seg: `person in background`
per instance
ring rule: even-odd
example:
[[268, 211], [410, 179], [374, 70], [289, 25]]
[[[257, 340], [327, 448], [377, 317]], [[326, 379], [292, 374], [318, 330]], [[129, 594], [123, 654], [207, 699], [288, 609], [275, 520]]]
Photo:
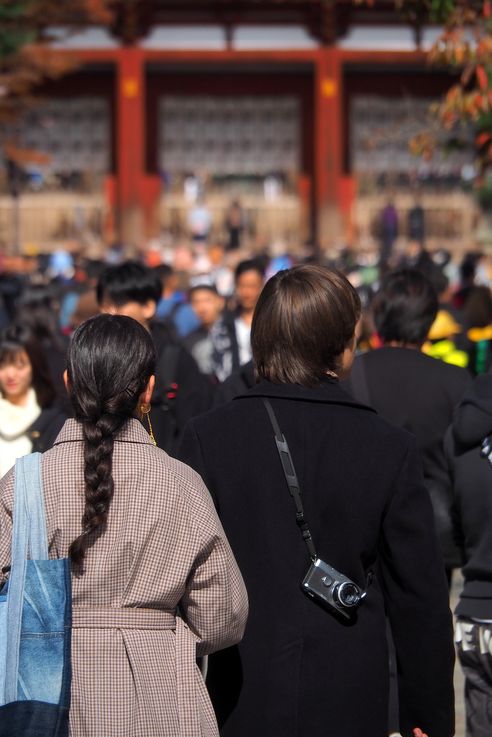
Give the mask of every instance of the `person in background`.
[[[388, 655], [385, 634], [386, 613], [390, 618], [399, 662], [400, 732], [409, 737], [417, 726], [431, 737], [454, 736], [453, 635], [444, 568], [433, 529], [431, 505], [421, 475], [420, 459], [414, 439], [344, 392], [339, 380], [349, 371], [355, 348], [355, 327], [360, 314], [360, 299], [343, 275], [311, 264], [280, 272], [267, 282], [257, 304], [252, 326], [253, 357], [260, 383], [232, 402], [191, 421], [186, 428], [179, 457], [193, 467], [208, 484], [249, 592], [250, 614], [243, 642], [235, 648], [210, 659], [207, 683], [220, 721], [222, 737], [327, 737], [381, 737], [388, 734]], [[367, 592], [359, 607], [346, 619], [333, 607], [317, 604], [300, 590], [315, 555], [338, 570]], [[304, 520], [287, 484], [279, 456], [285, 456], [284, 439], [288, 443], [298, 479], [296, 486], [303, 497]], [[268, 400], [280, 427], [273, 429], [263, 400]], [[333, 578], [320, 572], [319, 584], [324, 590], [333, 585]], [[309, 525], [315, 552], [307, 547]], [[282, 434], [280, 450], [275, 440]]]
[[202, 373], [216, 380], [213, 359], [213, 345], [210, 335], [211, 331], [223, 312], [225, 301], [218, 293], [216, 287], [209, 284], [198, 284], [189, 290], [189, 302], [200, 322], [200, 326], [183, 339], [183, 344], [193, 357]]
[[468, 299], [478, 284], [488, 283], [482, 264], [484, 258], [484, 254], [480, 252], [468, 251], [464, 255], [459, 268], [459, 287], [453, 297], [453, 303], [456, 308], [460, 310], [464, 308]]
[[[154, 383], [155, 352], [149, 332], [134, 320], [120, 315], [100, 315], [85, 322], [75, 331], [68, 353], [66, 381], [75, 417], [65, 423], [53, 446], [41, 459], [50, 558], [70, 558], [72, 570], [72, 619], [70, 737], [148, 737], [153, 736], [218, 737], [217, 723], [195, 658], [239, 642], [247, 616], [247, 597], [240, 574], [207, 489], [197, 474], [156, 447], [139, 420], [148, 409]], [[10, 564], [14, 476], [11, 472], [0, 481], [0, 585]]]
[[388, 266], [393, 254], [394, 245], [399, 233], [399, 219], [397, 211], [392, 200], [389, 200], [381, 212], [380, 221], [381, 242], [380, 247], [380, 268], [384, 271]]
[[88, 260], [85, 265], [85, 269], [86, 279], [66, 294], [62, 307], [62, 316], [61, 321], [62, 327], [66, 332], [70, 333], [83, 322], [92, 317], [98, 314], [99, 310], [97, 301], [96, 288], [99, 277], [106, 267], [104, 262], [97, 260]]
[[467, 352], [459, 349], [455, 341], [456, 336], [462, 335], [462, 326], [458, 324], [447, 310], [440, 309], [428, 333], [427, 340], [422, 347], [422, 350], [425, 354], [449, 364], [465, 368], [468, 366], [469, 358]]
[[174, 340], [166, 325], [154, 319], [157, 305], [161, 294], [161, 282], [155, 271], [135, 261], [128, 261], [119, 265], [107, 267], [101, 275], [97, 285], [97, 297], [100, 310], [105, 313], [126, 315], [135, 319], [147, 328], [153, 338], [157, 355], [156, 384], [151, 403], [150, 418], [159, 447], [171, 453], [175, 450], [187, 421], [192, 417], [206, 411], [212, 404], [213, 387], [208, 379], [201, 374], [194, 360], [184, 348]]
[[472, 381], [468, 371], [427, 356], [421, 350], [438, 311], [438, 299], [430, 280], [419, 271], [407, 269], [388, 274], [373, 301], [372, 310], [376, 329], [383, 346], [378, 349], [357, 356], [346, 387], [355, 399], [375, 408], [380, 416], [393, 424], [414, 433], [423, 458], [424, 480], [434, 507], [435, 521], [450, 581], [453, 568], [460, 565], [460, 557], [453, 540], [451, 513], [451, 495], [443, 445], [443, 437], [452, 420], [453, 411]]
[[156, 317], [167, 324], [170, 330], [174, 333], [176, 337], [184, 337], [200, 326], [199, 320], [187, 300], [185, 292], [179, 289], [179, 281], [177, 273], [168, 264], [162, 264], [154, 268], [156, 273], [159, 277], [162, 287], [162, 292], [157, 304]]
[[408, 236], [410, 240], [415, 240], [423, 245], [425, 242], [425, 212], [422, 206], [420, 197], [416, 197], [413, 205], [408, 213]]
[[66, 414], [56, 399], [56, 394], [41, 345], [27, 328], [18, 325], [5, 328], [0, 335], [0, 478], [14, 465], [16, 459], [33, 451], [44, 451], [51, 447], [66, 418]]
[[213, 347], [212, 359], [214, 366], [214, 372], [219, 381], [223, 381], [232, 373], [252, 359], [250, 338], [251, 326], [254, 310], [265, 281], [265, 270], [263, 265], [258, 259], [240, 261], [235, 271], [235, 293], [237, 306], [235, 310], [224, 314], [221, 320], [217, 321], [211, 332]]
[[2, 318], [4, 322], [4, 326], [10, 322], [15, 318], [16, 306], [17, 301], [26, 285], [27, 281], [23, 272], [21, 259], [16, 259], [17, 263], [11, 263], [0, 270], [0, 297], [2, 309]]
[[[435, 267], [430, 274], [426, 274], [430, 279], [435, 289], [438, 296], [439, 306], [439, 310], [445, 310], [458, 324], [462, 325], [464, 320], [463, 311], [455, 307], [453, 303], [453, 297], [454, 291], [449, 274], [449, 269], [447, 259], [449, 254], [443, 250], [433, 255], [433, 260]], [[460, 348], [462, 346], [460, 341]]]
[[244, 230], [245, 230], [245, 216], [239, 200], [233, 200], [230, 205], [227, 212], [225, 222], [225, 227], [227, 235], [226, 251], [233, 251], [238, 250], [241, 246], [241, 242]]
[[214, 394], [214, 400], [213, 404], [214, 408], [221, 406], [231, 401], [236, 397], [243, 394], [255, 385], [256, 381], [254, 373], [254, 364], [252, 360], [242, 366], [218, 385]]
[[434, 277], [436, 273], [440, 271], [439, 267], [433, 262], [431, 254], [426, 250], [422, 242], [415, 240], [410, 240], [406, 245], [405, 251], [398, 264], [398, 269], [415, 269], [426, 275], [430, 280], [434, 282]]
[[234, 271], [228, 264], [224, 262], [225, 253], [223, 247], [217, 244], [212, 244], [207, 251], [211, 266], [208, 277], [212, 283], [216, 286], [218, 293], [225, 298], [229, 298], [233, 295], [234, 289]]
[[467, 346], [469, 358], [469, 368], [474, 376], [488, 372], [492, 366], [492, 296], [489, 286], [477, 285], [470, 292], [463, 308], [464, 321], [468, 329], [466, 335], [468, 342]]
[[199, 193], [196, 203], [190, 208], [187, 218], [187, 224], [192, 239], [195, 245], [201, 244], [205, 244], [210, 234], [212, 227], [212, 217], [210, 211], [205, 202], [203, 194]]
[[445, 447], [454, 494], [454, 518], [456, 536], [463, 558], [462, 569], [464, 584], [456, 610], [456, 637], [458, 655], [465, 678], [466, 737], [489, 737], [492, 733], [492, 482], [492, 375], [488, 373], [477, 377], [455, 412], [452, 426], [445, 436]]
[[59, 317], [60, 304], [52, 289], [47, 286], [35, 285], [26, 289], [19, 300], [15, 320], [16, 324], [29, 328], [41, 345], [50, 371], [51, 379], [58, 397], [62, 403], [67, 403], [67, 397], [63, 379], [63, 375], [66, 365], [66, 354], [68, 346], [68, 338], [61, 333]]

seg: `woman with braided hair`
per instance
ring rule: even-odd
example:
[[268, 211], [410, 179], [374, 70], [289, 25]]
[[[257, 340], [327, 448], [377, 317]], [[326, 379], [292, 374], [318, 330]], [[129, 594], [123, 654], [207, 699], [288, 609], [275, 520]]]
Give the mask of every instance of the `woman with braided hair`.
[[[139, 323], [125, 316], [101, 315], [82, 324], [74, 334], [69, 350], [65, 378], [75, 417], [67, 420], [52, 449], [43, 455], [42, 466], [50, 557], [71, 557], [73, 570], [72, 581], [73, 614], [70, 737], [209, 737], [217, 735], [218, 726], [195, 658], [236, 643], [242, 636], [248, 609], [244, 584], [205, 485], [197, 474], [156, 447], [139, 420], [147, 412], [153, 389], [155, 355], [151, 336]], [[13, 478], [11, 471], [0, 481], [0, 568], [8, 571], [12, 520]]]

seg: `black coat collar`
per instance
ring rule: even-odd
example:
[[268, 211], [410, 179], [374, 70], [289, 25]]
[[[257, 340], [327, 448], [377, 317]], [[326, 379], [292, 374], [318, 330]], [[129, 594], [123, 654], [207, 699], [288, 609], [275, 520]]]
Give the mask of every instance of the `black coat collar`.
[[319, 385], [315, 387], [307, 387], [296, 384], [278, 384], [263, 380], [244, 393], [235, 398], [236, 400], [254, 397], [266, 397], [301, 401], [316, 402], [346, 405], [373, 412], [376, 412], [372, 408], [353, 399], [340, 385], [338, 380], [328, 377], [322, 379]]

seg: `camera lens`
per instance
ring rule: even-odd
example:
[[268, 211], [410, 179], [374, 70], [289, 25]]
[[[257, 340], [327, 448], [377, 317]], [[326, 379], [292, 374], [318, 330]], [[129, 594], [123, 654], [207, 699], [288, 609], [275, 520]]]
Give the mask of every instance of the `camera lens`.
[[338, 586], [336, 592], [336, 597], [341, 605], [347, 608], [355, 606], [360, 602], [361, 597], [359, 588], [356, 584], [349, 582], [345, 582]]

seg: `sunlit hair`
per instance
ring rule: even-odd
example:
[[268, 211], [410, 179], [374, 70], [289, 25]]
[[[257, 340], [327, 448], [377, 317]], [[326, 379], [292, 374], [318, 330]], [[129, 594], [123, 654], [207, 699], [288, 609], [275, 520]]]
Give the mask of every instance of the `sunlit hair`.
[[316, 265], [306, 265], [279, 272], [267, 282], [259, 298], [253, 317], [251, 339], [255, 368], [258, 376], [276, 383], [294, 383], [306, 386], [315, 386], [328, 369], [337, 372], [343, 352], [353, 338], [357, 321], [361, 310], [360, 301], [356, 291], [341, 273]]

